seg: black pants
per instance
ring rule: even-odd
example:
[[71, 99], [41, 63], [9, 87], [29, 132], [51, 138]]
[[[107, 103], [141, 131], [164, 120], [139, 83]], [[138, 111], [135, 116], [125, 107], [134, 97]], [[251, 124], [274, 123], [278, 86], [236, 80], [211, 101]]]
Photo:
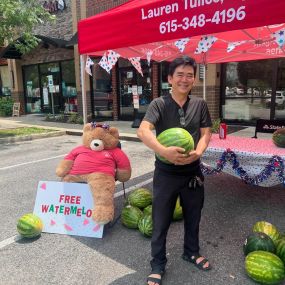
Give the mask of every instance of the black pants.
[[[166, 253], [166, 237], [172, 218], [176, 202], [178, 196], [180, 196], [181, 205], [183, 209], [184, 223], [184, 254], [190, 256], [199, 253], [199, 225], [201, 217], [201, 212], [204, 202], [204, 186], [198, 186], [194, 189], [190, 189], [188, 185], [193, 173], [189, 176], [173, 175], [160, 169], [156, 168], [154, 172], [153, 185], [153, 205], [152, 209], [153, 229], [151, 244], [151, 250], [152, 256], [151, 265], [152, 269], [164, 270], [167, 262]], [[199, 172], [198, 176], [202, 176]]]

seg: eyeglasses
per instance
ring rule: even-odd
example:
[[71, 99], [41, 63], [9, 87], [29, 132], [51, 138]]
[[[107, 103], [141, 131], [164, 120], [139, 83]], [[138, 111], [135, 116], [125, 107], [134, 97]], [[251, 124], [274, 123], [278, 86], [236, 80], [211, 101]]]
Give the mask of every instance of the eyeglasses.
[[91, 127], [93, 128], [100, 127], [106, 130], [109, 130], [110, 126], [109, 125], [104, 123], [105, 124], [99, 124], [95, 122], [91, 122]]
[[181, 126], [185, 126], [186, 123], [185, 118], [185, 114], [183, 109], [181, 107], [178, 111], [179, 117], [180, 115], [180, 124]]

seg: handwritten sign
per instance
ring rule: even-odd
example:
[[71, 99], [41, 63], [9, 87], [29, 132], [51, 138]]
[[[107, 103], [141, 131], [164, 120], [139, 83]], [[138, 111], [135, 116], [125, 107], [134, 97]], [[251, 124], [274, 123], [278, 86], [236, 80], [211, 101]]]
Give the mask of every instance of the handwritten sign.
[[44, 225], [43, 232], [55, 233], [62, 234], [84, 236], [89, 237], [102, 238], [104, 226], [95, 223], [92, 218], [93, 198], [88, 185], [79, 183], [70, 183], [46, 181], [40, 181], [38, 185], [37, 194], [34, 209], [34, 213], [42, 219]]

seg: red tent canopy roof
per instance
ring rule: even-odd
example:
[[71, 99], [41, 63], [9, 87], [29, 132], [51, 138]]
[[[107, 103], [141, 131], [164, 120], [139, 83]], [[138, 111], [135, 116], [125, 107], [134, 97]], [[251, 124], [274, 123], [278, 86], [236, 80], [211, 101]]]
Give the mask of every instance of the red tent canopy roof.
[[247, 43], [235, 49], [235, 57], [231, 53], [232, 61], [254, 59], [280, 56], [284, 56], [284, 52], [280, 50], [271, 38], [271, 33], [285, 26], [281, 26], [265, 28], [264, 26], [285, 23], [285, 1], [275, 0], [258, 0], [258, 5], [256, 0], [148, 0], [134, 0], [89, 18], [82, 20], [78, 23], [78, 33], [79, 53], [84, 54], [101, 54], [107, 50], [115, 50], [123, 56], [127, 57], [131, 55], [144, 57], [142, 50], [160, 46], [169, 52], [160, 50], [161, 57], [156, 60], [167, 60], [167, 53], [170, 57], [177, 55], [173, 47], [174, 39], [191, 38], [184, 53], [193, 53], [194, 47], [199, 41], [201, 35], [214, 35], [219, 39], [209, 51], [207, 57], [210, 58], [210, 53], [218, 55], [211, 62], [227, 61], [226, 47], [230, 41], [240, 41], [247, 40]]

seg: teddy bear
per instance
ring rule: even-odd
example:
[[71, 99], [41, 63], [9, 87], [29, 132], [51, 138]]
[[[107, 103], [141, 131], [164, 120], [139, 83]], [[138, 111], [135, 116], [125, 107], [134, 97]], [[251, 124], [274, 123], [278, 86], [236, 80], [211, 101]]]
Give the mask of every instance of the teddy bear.
[[117, 128], [104, 124], [92, 123], [85, 124], [83, 128], [82, 145], [76, 147], [70, 151], [58, 165], [56, 169], [56, 175], [62, 178], [62, 182], [86, 182], [89, 186], [93, 197], [94, 205], [92, 217], [95, 222], [99, 224], [106, 224], [112, 221], [114, 217], [114, 202], [115, 180], [122, 182], [129, 180], [131, 175], [131, 167], [129, 159], [119, 146], [119, 133]]

